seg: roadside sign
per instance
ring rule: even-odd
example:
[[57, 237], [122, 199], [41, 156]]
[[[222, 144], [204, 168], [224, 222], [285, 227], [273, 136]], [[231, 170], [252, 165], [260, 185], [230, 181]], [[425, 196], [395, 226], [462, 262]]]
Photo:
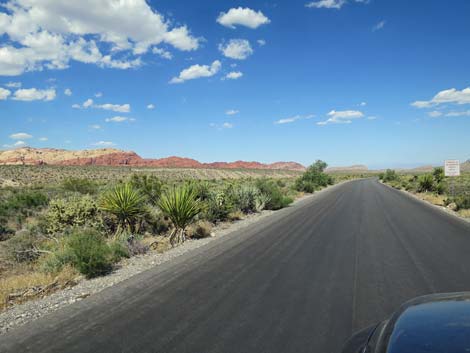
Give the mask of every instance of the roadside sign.
[[445, 163], [445, 176], [450, 177], [460, 176], [460, 164], [459, 160], [446, 160]]

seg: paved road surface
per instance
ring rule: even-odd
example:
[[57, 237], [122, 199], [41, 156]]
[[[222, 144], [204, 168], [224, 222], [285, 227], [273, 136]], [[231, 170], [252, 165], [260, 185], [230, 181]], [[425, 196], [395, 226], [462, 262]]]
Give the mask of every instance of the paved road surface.
[[386, 317], [402, 302], [419, 295], [432, 293], [470, 290], [470, 226], [466, 223], [380, 184], [374, 180], [361, 180], [339, 185], [294, 207], [280, 211], [277, 215], [237, 234], [212, 242], [207, 246], [155, 269], [146, 272], [103, 292], [0, 337], [0, 352], [109, 352], [208, 353], [215, 352], [238, 353], [259, 352], [272, 353], [301, 352], [332, 353], [339, 352], [343, 342], [352, 332]]

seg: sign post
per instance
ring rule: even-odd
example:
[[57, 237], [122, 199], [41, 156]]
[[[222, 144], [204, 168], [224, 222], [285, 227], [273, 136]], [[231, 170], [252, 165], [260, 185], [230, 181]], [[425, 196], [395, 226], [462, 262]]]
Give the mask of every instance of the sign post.
[[[445, 163], [445, 176], [448, 177], [456, 177], [460, 176], [460, 164], [459, 160], [446, 160]], [[452, 198], [455, 198], [455, 183], [454, 179], [452, 179], [451, 184], [451, 192]]]

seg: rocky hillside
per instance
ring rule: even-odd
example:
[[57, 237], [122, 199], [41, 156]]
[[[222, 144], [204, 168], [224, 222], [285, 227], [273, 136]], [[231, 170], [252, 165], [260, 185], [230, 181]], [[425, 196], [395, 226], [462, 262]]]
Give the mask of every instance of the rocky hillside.
[[60, 165], [83, 166], [87, 165], [106, 166], [129, 166], [144, 167], [167, 168], [203, 168], [226, 169], [257, 169], [290, 170], [301, 171], [306, 168], [300, 164], [293, 162], [279, 162], [271, 164], [265, 164], [257, 162], [244, 162], [246, 161], [226, 162], [202, 163], [194, 159], [178, 157], [171, 157], [159, 159], [144, 159], [134, 152], [123, 151], [116, 149], [103, 149], [72, 151], [60, 149], [52, 149], [48, 148], [40, 149], [27, 147], [10, 150], [0, 151], [0, 165]]

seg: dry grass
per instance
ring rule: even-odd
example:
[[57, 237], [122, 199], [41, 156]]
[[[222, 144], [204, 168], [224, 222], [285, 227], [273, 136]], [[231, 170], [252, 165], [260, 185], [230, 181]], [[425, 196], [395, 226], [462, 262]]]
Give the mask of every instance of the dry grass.
[[35, 271], [11, 275], [4, 278], [0, 278], [0, 308], [1, 310], [5, 309], [13, 304], [21, 303], [38, 297], [42, 297], [60, 289], [77, 284], [79, 276], [76, 270], [67, 266], [59, 273], [54, 275]]
[[459, 215], [464, 218], [469, 218], [470, 220], [470, 209], [463, 209], [458, 211]]
[[417, 193], [416, 195], [421, 199], [435, 205], [441, 206], [445, 206], [445, 202], [446, 198], [444, 195], [438, 195], [431, 193]]

